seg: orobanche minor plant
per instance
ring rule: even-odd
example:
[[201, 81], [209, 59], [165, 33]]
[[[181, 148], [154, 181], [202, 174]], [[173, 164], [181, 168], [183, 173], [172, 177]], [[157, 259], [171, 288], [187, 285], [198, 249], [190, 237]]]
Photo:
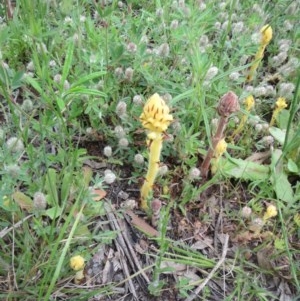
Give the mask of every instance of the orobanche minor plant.
[[173, 118], [171, 114], [169, 114], [169, 108], [166, 104], [164, 100], [156, 93], [147, 100], [147, 101], [140, 116], [140, 120], [143, 126], [147, 131], [147, 144], [149, 148], [149, 156], [148, 169], [146, 177], [143, 185], [141, 189], [141, 208], [145, 210], [149, 208], [148, 207], [147, 200], [149, 199], [155, 179], [159, 169], [160, 157], [162, 146], [163, 138], [163, 134], [167, 129]]

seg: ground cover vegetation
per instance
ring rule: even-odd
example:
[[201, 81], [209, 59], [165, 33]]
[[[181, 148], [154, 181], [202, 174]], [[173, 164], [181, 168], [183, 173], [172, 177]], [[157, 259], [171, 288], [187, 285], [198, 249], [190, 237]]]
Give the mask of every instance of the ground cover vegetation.
[[242, 300], [300, 300], [300, 180], [299, 75], [299, 1], [213, 1], [159, 1], [8, 0], [0, 2], [0, 300]]

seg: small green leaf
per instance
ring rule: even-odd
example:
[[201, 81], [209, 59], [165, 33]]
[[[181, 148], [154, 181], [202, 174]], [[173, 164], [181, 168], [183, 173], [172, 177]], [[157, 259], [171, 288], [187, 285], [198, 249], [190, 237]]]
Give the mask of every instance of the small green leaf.
[[274, 139], [280, 143], [282, 145], [283, 145], [285, 140], [286, 132], [278, 128], [274, 127], [270, 127], [269, 130], [270, 134], [274, 137]]
[[19, 191], [16, 191], [12, 196], [14, 200], [20, 207], [20, 208], [25, 210], [29, 212], [31, 212], [32, 211], [34, 207], [33, 202], [31, 198], [27, 196], [23, 193]]
[[299, 169], [297, 165], [292, 159], [288, 159], [288, 161], [287, 165], [288, 171], [290, 171], [292, 173], [299, 173]]
[[46, 209], [45, 215], [49, 217], [52, 220], [58, 217], [62, 214], [63, 211], [61, 207], [57, 206], [58, 207], [53, 207], [47, 210]]
[[274, 243], [275, 248], [278, 250], [285, 250], [285, 243], [283, 239], [281, 239], [277, 238]]

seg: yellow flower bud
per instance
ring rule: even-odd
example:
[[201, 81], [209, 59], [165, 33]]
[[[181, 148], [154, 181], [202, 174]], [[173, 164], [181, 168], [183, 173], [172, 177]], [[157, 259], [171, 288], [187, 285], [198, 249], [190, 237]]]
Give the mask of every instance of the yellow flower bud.
[[279, 97], [275, 104], [275, 110], [276, 108], [279, 112], [280, 111], [287, 107], [287, 104], [285, 98], [281, 97]]
[[227, 143], [226, 143], [224, 138], [220, 140], [216, 146], [214, 153], [215, 157], [216, 159], [217, 157], [217, 159], [221, 157], [224, 152], [225, 154], [225, 152], [227, 148]]
[[254, 97], [251, 95], [250, 95], [245, 99], [244, 103], [246, 107], [246, 109], [248, 112], [254, 107], [255, 103]]
[[273, 217], [277, 216], [277, 210], [276, 206], [275, 206], [271, 204], [271, 205], [268, 206], [266, 211], [263, 217], [264, 222], [265, 221]]
[[269, 44], [272, 38], [272, 36], [273, 32], [271, 27], [268, 23], [267, 25], [263, 26], [260, 31], [262, 35], [261, 40], [261, 44], [265, 46]]
[[70, 260], [70, 266], [73, 270], [78, 271], [83, 269], [84, 267], [84, 258], [82, 256], [78, 255], [77, 256], [73, 256]]
[[169, 114], [169, 108], [166, 104], [164, 100], [156, 93], [150, 97], [147, 101], [144, 107], [143, 112], [140, 116], [141, 124], [142, 122], [143, 127], [153, 132], [157, 132], [160, 133], [165, 131], [168, 127], [170, 123], [173, 119], [172, 115]]

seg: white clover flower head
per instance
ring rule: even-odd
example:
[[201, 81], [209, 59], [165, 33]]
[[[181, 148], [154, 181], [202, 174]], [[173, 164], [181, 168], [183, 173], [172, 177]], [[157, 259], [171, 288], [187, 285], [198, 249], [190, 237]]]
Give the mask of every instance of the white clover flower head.
[[185, 0], [178, 0], [178, 7], [182, 8], [185, 7]]
[[163, 164], [165, 165], [160, 166], [158, 171], [158, 175], [161, 176], [163, 176], [167, 174], [169, 170], [167, 165]]
[[68, 90], [70, 87], [70, 83], [66, 80], [65, 79], [64, 84], [63, 86], [64, 90]]
[[250, 207], [246, 206], [245, 206], [242, 208], [241, 215], [243, 218], [248, 218], [250, 217], [252, 213], [252, 209]]
[[90, 63], [93, 64], [97, 63], [97, 56], [95, 54], [91, 54], [89, 60]]
[[202, 2], [200, 2], [198, 7], [200, 11], [204, 11], [206, 8], [206, 4], [205, 3], [201, 1]]
[[269, 124], [268, 123], [264, 123], [262, 124], [263, 130], [264, 131], [268, 131], [269, 127]]
[[255, 132], [257, 133], [261, 133], [263, 130], [263, 125], [259, 123], [255, 125]]
[[208, 81], [212, 79], [217, 75], [219, 70], [216, 66], [213, 66], [209, 68], [207, 72], [205, 77], [205, 81]]
[[56, 74], [53, 79], [55, 81], [53, 82], [60, 83], [61, 82], [62, 76], [61, 74]]
[[164, 43], [160, 45], [157, 50], [157, 55], [161, 57], [168, 57], [170, 52], [170, 48], [168, 43]]
[[131, 42], [129, 42], [126, 46], [127, 51], [131, 53], [136, 53], [137, 49], [137, 45], [135, 43]]
[[6, 141], [6, 145], [7, 149], [11, 151], [13, 153], [19, 153], [24, 151], [24, 145], [21, 139], [16, 137], [11, 137]]
[[44, 43], [41, 43], [37, 44], [37, 51], [40, 53], [47, 53], [48, 51], [46, 45]]
[[195, 167], [194, 167], [190, 169], [189, 174], [189, 179], [192, 181], [200, 177], [201, 173], [200, 169], [199, 169]]
[[50, 60], [49, 64], [49, 68], [50, 67], [52, 68], [56, 66], [56, 64], [55, 60]]
[[223, 22], [221, 26], [222, 31], [223, 30], [226, 30], [228, 26], [229, 22], [228, 20], [227, 20]]
[[273, 145], [274, 141], [274, 140], [273, 136], [267, 135], [269, 136], [264, 136], [261, 140], [262, 144], [266, 147], [268, 147], [272, 145]]
[[181, 128], [181, 123], [177, 120], [175, 120], [171, 125], [172, 129], [173, 127], [174, 133], [176, 133], [180, 132]]
[[220, 30], [221, 28], [221, 24], [218, 20], [217, 22], [215, 22], [214, 26], [216, 30]]
[[140, 42], [146, 44], [150, 41], [149, 40], [147, 36], [148, 35], [143, 35], [141, 38]]
[[105, 146], [103, 150], [103, 154], [107, 157], [111, 157], [112, 155], [112, 150], [111, 146]]
[[47, 205], [46, 196], [41, 192], [36, 192], [33, 197], [33, 202], [34, 208], [39, 209], [37, 210], [42, 210], [46, 209]]
[[253, 231], [260, 231], [264, 225], [264, 221], [260, 218], [257, 218], [253, 219], [250, 225], [251, 229], [253, 229]]
[[118, 6], [120, 9], [124, 7], [124, 3], [122, 1], [118, 1]]
[[132, 210], [136, 208], [137, 207], [137, 203], [136, 200], [132, 199], [129, 199], [125, 200], [122, 204], [121, 202], [121, 207], [124, 208], [130, 209]]
[[79, 34], [78, 33], [74, 33], [73, 38], [73, 40], [76, 44], [79, 40]]
[[157, 17], [161, 17], [163, 14], [164, 13], [163, 8], [158, 8], [156, 11], [156, 15]]
[[281, 83], [279, 86], [278, 95], [282, 97], [289, 98], [291, 98], [293, 94], [294, 88], [295, 90], [295, 85], [292, 83]]
[[220, 10], [224, 10], [226, 7], [226, 2], [222, 2], [220, 3], [219, 4], [219, 8]]
[[79, 19], [81, 23], [84, 23], [86, 20], [86, 16], [82, 15], [81, 14]]
[[170, 25], [170, 29], [174, 30], [178, 28], [179, 24], [179, 21], [177, 20], [172, 20], [171, 24]]
[[127, 109], [127, 105], [126, 102], [122, 101], [119, 101], [116, 107], [116, 111], [115, 111], [118, 116], [122, 118], [122, 117], [126, 116]]
[[106, 170], [104, 177], [104, 182], [106, 182], [108, 184], [112, 184], [116, 179], [116, 175], [111, 171], [107, 172]]
[[172, 95], [168, 93], [165, 93], [162, 97], [165, 102], [168, 103], [172, 100]]
[[135, 95], [133, 98], [133, 102], [134, 104], [139, 106], [143, 104], [143, 100], [141, 96], [142, 95]]
[[64, 20], [64, 24], [68, 25], [73, 23], [73, 21], [71, 17], [70, 16], [66, 16]]
[[285, 20], [283, 24], [283, 26], [286, 32], [287, 31], [291, 31], [292, 30], [294, 26], [289, 20]]
[[126, 80], [130, 82], [131, 80], [132, 82], [134, 71], [131, 67], [127, 67], [129, 68], [126, 68], [124, 76]]
[[24, 100], [21, 107], [22, 107], [22, 109], [26, 112], [31, 112], [33, 108], [33, 104], [31, 100], [28, 98]]
[[33, 72], [35, 69], [33, 61], [31, 61], [27, 64], [26, 68], [27, 70]]
[[117, 67], [114, 72], [115, 76], [120, 79], [123, 75], [123, 71], [122, 67]]
[[118, 125], [114, 128], [114, 132], [115, 134], [118, 139], [123, 138], [126, 136], [126, 133], [123, 127], [119, 125]]
[[248, 124], [250, 124], [252, 126], [256, 126], [260, 121], [260, 117], [257, 115], [253, 115], [255, 116], [250, 116], [248, 120]]
[[19, 175], [21, 171], [20, 167], [16, 164], [8, 164], [10, 165], [6, 165], [5, 168], [6, 173], [12, 178], [17, 178]]
[[238, 34], [242, 32], [243, 32], [244, 28], [244, 24], [241, 20], [240, 22], [234, 23], [232, 27], [232, 31], [234, 34]]
[[204, 35], [201, 36], [199, 40], [199, 46], [202, 47], [206, 47], [209, 42], [209, 40], [208, 36], [204, 34]]
[[233, 71], [235, 72], [230, 73], [229, 78], [229, 79], [233, 81], [237, 81], [238, 80], [240, 76], [239, 72]]
[[129, 142], [127, 138], [120, 138], [118, 143], [119, 147], [123, 148], [127, 148], [129, 144]]
[[93, 130], [92, 127], [88, 127], [87, 129], [86, 127], [86, 134], [89, 135], [93, 134]]
[[154, 50], [156, 49], [152, 50], [151, 48], [147, 48], [146, 50], [146, 54], [150, 54], [149, 55], [155, 52]]
[[265, 86], [259, 86], [255, 88], [254, 88], [253, 92], [254, 96], [258, 97], [263, 96], [267, 95], [266, 94], [266, 90]]
[[134, 161], [136, 164], [143, 165], [144, 163], [144, 159], [143, 155], [139, 154], [136, 154], [134, 157]]

